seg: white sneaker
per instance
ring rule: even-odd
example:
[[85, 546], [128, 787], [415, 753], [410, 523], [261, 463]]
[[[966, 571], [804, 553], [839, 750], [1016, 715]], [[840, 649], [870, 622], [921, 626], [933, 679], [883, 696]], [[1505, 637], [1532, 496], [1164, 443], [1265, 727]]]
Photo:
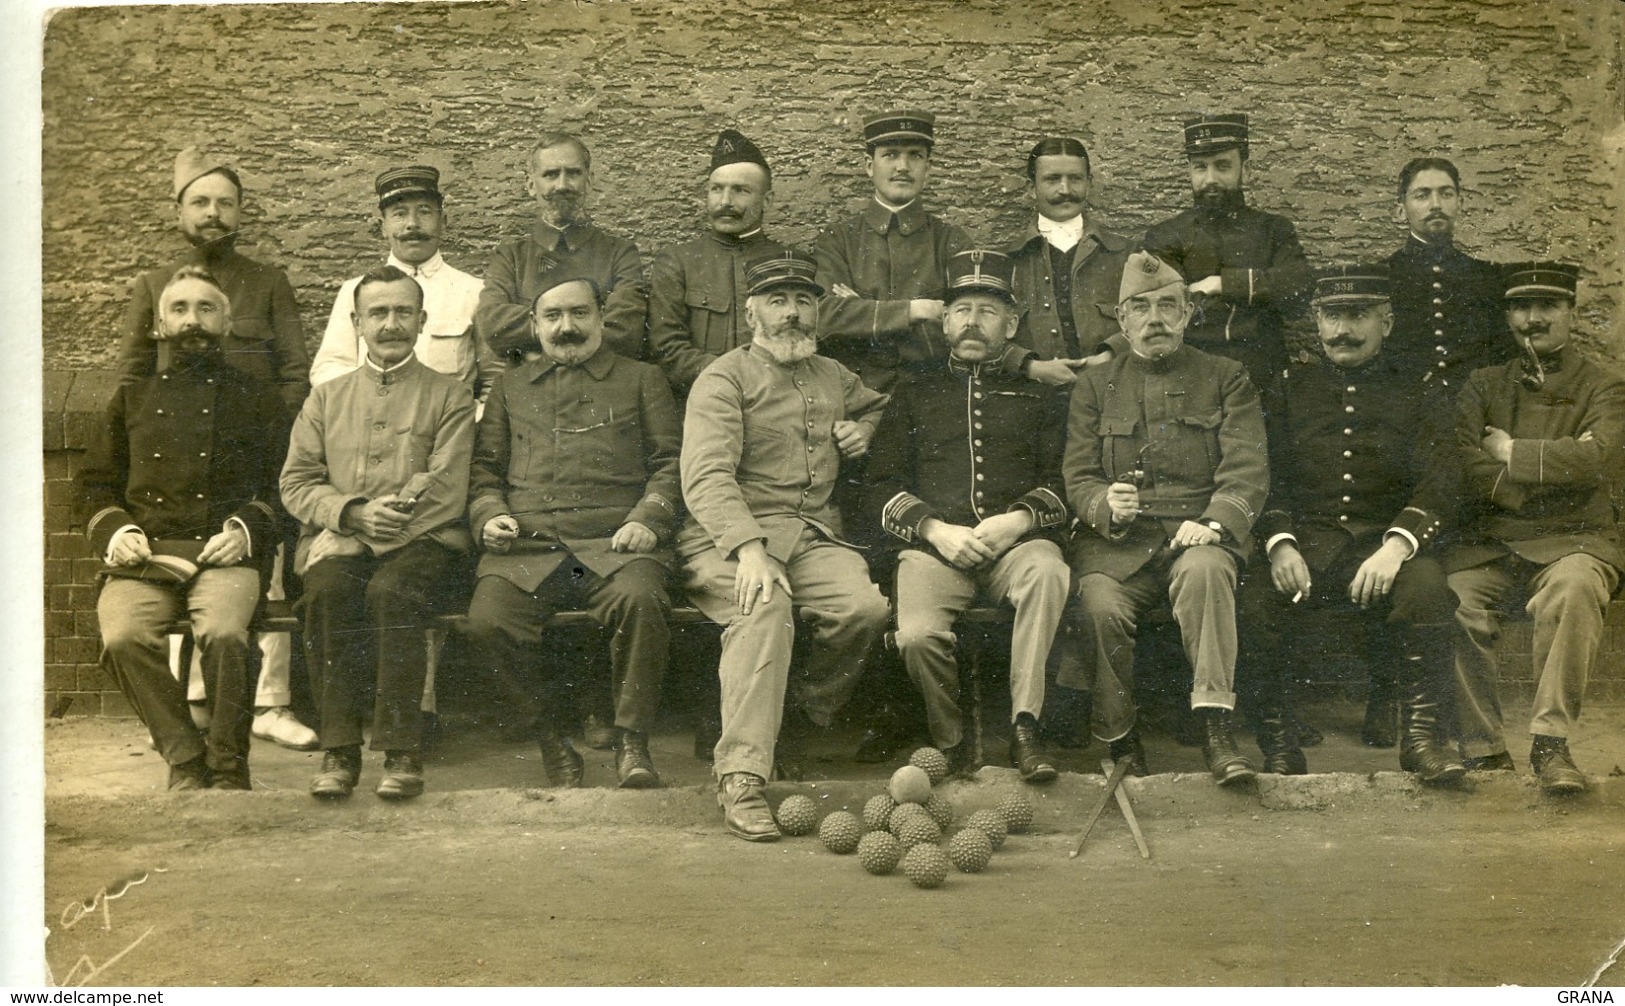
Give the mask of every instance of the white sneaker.
[[252, 725], [252, 736], [258, 739], [267, 740], [289, 749], [305, 751], [316, 749], [319, 745], [316, 733], [298, 720], [287, 706], [265, 708], [255, 714]]

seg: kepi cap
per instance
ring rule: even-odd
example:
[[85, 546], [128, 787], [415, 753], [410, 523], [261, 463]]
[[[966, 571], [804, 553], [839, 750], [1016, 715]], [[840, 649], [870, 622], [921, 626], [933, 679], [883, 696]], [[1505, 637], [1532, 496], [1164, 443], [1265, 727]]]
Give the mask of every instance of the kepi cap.
[[797, 286], [809, 289], [816, 295], [822, 296], [824, 289], [815, 280], [817, 266], [812, 256], [794, 249], [787, 249], [781, 252], [752, 260], [746, 266], [745, 275], [747, 286], [747, 296], [754, 296], [779, 287], [788, 286]]
[[866, 119], [863, 125], [863, 141], [870, 150], [880, 143], [922, 143], [930, 147], [934, 145], [934, 115], [928, 112], [912, 110], [886, 112]]
[[752, 141], [736, 130], [724, 129], [719, 133], [712, 152], [709, 172], [713, 172], [723, 166], [738, 163], [749, 163], [758, 165], [771, 177], [771, 169], [763, 153]]
[[1342, 304], [1357, 304], [1387, 302], [1391, 297], [1389, 272], [1385, 265], [1345, 265], [1326, 270], [1317, 276], [1312, 303], [1318, 306]]
[[173, 192], [174, 199], [179, 202], [185, 190], [192, 182], [205, 175], [217, 172], [225, 173], [240, 191], [240, 181], [236, 173], [225, 159], [209, 153], [198, 147], [192, 146], [183, 149], [177, 154], [174, 167]]
[[1013, 281], [1014, 262], [1007, 255], [998, 251], [982, 249], [969, 249], [953, 255], [947, 264], [947, 293], [946, 300], [950, 302], [958, 296], [969, 293], [992, 293], [1000, 295], [1014, 304]]
[[1118, 300], [1120, 304], [1136, 296], [1177, 284], [1184, 288], [1185, 282], [1183, 276], [1171, 266], [1153, 254], [1142, 251], [1130, 255], [1124, 266]]
[[380, 209], [399, 199], [415, 195], [424, 195], [434, 199], [437, 204], [443, 205], [443, 196], [438, 187], [439, 171], [434, 167], [422, 165], [412, 165], [388, 169], [376, 175], [375, 186]]
[[1577, 265], [1552, 261], [1532, 261], [1503, 265], [1502, 272], [1506, 300], [1522, 298], [1560, 296], [1568, 298], [1572, 303], [1576, 298], [1580, 270]]
[[1245, 152], [1249, 142], [1247, 115], [1243, 113], [1221, 113], [1217, 114], [1202, 114], [1184, 120], [1184, 149], [1188, 156], [1213, 153], [1239, 147]]

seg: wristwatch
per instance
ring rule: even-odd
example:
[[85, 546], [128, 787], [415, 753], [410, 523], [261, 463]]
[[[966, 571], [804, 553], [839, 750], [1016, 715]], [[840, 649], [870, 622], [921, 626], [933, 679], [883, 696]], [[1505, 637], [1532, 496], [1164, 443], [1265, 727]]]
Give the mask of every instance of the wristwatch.
[[1209, 520], [1204, 522], [1205, 526], [1206, 526], [1222, 536], [1224, 532], [1224, 529], [1221, 523], [1215, 520]]

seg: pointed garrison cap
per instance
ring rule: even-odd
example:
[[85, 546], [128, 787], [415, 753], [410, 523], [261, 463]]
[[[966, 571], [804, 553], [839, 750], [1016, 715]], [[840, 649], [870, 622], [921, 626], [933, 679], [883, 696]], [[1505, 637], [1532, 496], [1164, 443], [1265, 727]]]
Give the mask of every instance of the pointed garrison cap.
[[375, 187], [380, 209], [399, 199], [416, 195], [426, 196], [433, 199], [437, 204], [443, 204], [443, 196], [438, 187], [439, 171], [434, 167], [423, 165], [412, 165], [387, 169], [376, 176]]
[[1187, 156], [1207, 154], [1238, 147], [1246, 154], [1249, 138], [1247, 115], [1243, 113], [1223, 113], [1219, 114], [1203, 114], [1184, 120], [1184, 145]]
[[709, 171], [713, 172], [723, 166], [738, 163], [749, 163], [759, 165], [771, 177], [771, 169], [763, 153], [752, 141], [736, 130], [724, 129], [719, 134], [713, 149]]
[[1124, 266], [1118, 300], [1119, 305], [1133, 297], [1152, 292], [1176, 284], [1184, 287], [1184, 279], [1177, 270], [1153, 254], [1141, 251], [1130, 255]]
[[1532, 261], [1503, 265], [1502, 271], [1505, 288], [1504, 299], [1551, 297], [1565, 297], [1572, 302], [1576, 298], [1579, 270], [1578, 265], [1549, 261]]
[[226, 175], [241, 192], [240, 178], [225, 159], [211, 154], [197, 147], [187, 147], [180, 151], [175, 160], [173, 191], [174, 199], [179, 202], [187, 187], [199, 178], [216, 172]]

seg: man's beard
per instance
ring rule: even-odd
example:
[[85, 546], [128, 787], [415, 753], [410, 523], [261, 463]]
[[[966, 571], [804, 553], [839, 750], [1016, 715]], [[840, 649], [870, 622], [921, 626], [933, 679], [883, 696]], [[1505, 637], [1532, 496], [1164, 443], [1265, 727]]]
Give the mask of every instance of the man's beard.
[[814, 335], [798, 321], [788, 321], [776, 326], [770, 333], [763, 327], [753, 328], [753, 341], [766, 351], [779, 363], [789, 365], [808, 358], [817, 353], [817, 341]]
[[170, 346], [171, 366], [180, 369], [188, 369], [217, 360], [221, 352], [217, 336], [197, 326], [188, 326], [168, 335], [167, 340]]
[[559, 228], [586, 220], [584, 197], [580, 194], [572, 192], [555, 192], [545, 197], [549, 222]]
[[1224, 214], [1231, 213], [1245, 205], [1243, 189], [1222, 189], [1212, 185], [1194, 193], [1194, 203], [1199, 210], [1211, 214]]
[[585, 333], [577, 332], [565, 332], [552, 335], [543, 346], [547, 355], [557, 362], [572, 366], [586, 361], [592, 354], [587, 352], [585, 348], [589, 340]]
[[229, 252], [234, 248], [239, 232], [235, 230], [221, 232], [216, 230], [201, 230], [197, 232], [183, 232], [185, 237], [193, 247], [198, 249], [206, 258], [218, 257]]

